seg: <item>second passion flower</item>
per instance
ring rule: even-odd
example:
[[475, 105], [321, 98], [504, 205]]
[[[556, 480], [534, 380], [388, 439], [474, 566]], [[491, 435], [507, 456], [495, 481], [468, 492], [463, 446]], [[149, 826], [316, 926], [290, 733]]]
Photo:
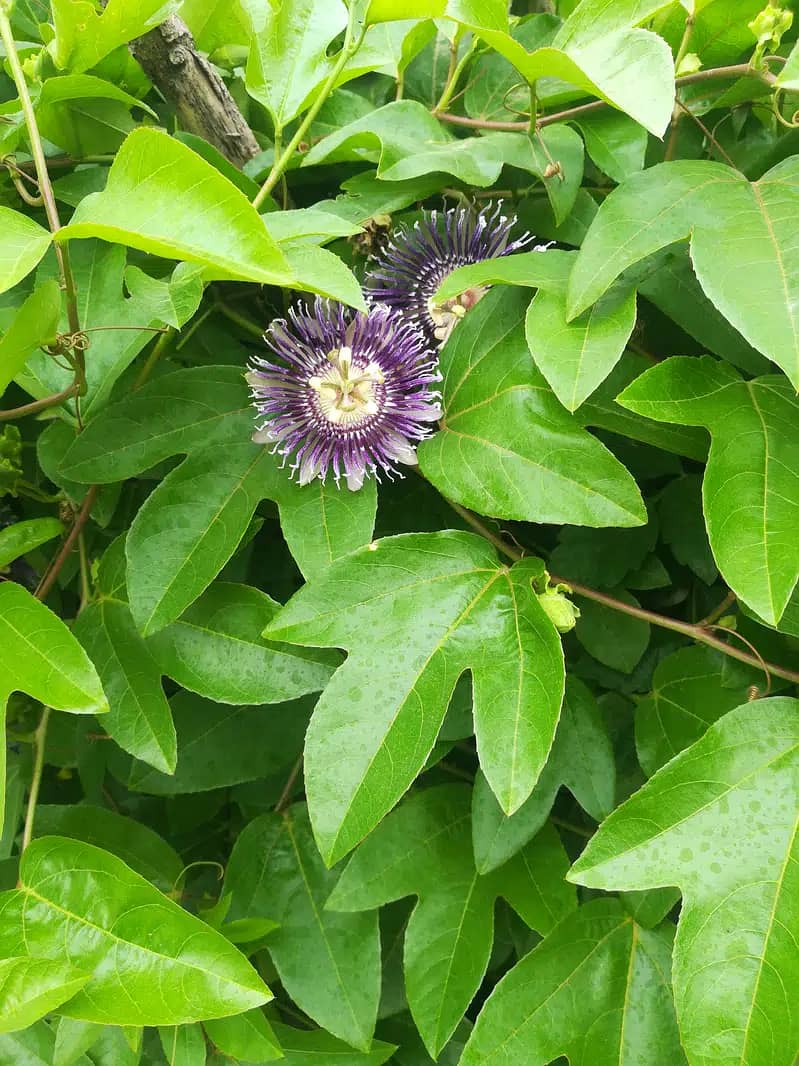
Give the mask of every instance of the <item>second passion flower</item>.
[[435, 358], [420, 331], [388, 307], [374, 307], [366, 314], [352, 312], [339, 304], [317, 298], [312, 307], [302, 304], [271, 324], [263, 337], [275, 359], [254, 358], [247, 376], [257, 413], [256, 443], [273, 443], [275, 451], [290, 460], [300, 484], [332, 474], [337, 483], [343, 476], [350, 490], [360, 489], [366, 476], [396, 472], [396, 463], [415, 464], [417, 443], [431, 434], [432, 424], [442, 416], [434, 383], [440, 380]]

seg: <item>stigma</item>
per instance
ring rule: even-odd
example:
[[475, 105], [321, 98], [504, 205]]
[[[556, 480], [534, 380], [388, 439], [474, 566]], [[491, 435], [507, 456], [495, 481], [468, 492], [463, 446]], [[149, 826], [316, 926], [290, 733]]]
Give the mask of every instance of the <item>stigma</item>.
[[379, 366], [372, 361], [365, 365], [354, 363], [351, 348], [344, 346], [328, 353], [329, 369], [308, 379], [307, 384], [314, 394], [320, 414], [331, 423], [346, 428], [358, 425], [379, 412], [378, 396], [374, 387], [384, 385], [385, 378]]

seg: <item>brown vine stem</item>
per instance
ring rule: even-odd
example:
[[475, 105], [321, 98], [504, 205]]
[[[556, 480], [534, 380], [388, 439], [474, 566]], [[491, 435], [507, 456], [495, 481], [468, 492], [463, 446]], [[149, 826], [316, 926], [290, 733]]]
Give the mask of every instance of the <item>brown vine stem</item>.
[[[771, 86], [775, 83], [775, 76], [768, 71], [753, 68], [746, 64], [735, 64], [696, 72], [676, 79], [674, 86], [678, 89], [688, 85], [712, 80], [750, 76], [756, 78]], [[530, 122], [507, 122], [496, 120], [475, 119], [436, 110], [432, 114], [439, 120], [452, 124], [472, 128], [513, 132], [528, 132]], [[536, 128], [540, 129], [551, 124], [562, 122], [611, 106], [603, 100], [598, 100], [537, 118]]]
[[60, 392], [15, 408], [0, 411], [0, 422], [19, 418], [38, 413], [51, 407], [56, 406], [78, 393], [79, 386], [75, 382]]
[[[565, 584], [577, 595], [601, 604], [611, 609], [639, 619], [653, 625], [679, 633], [694, 641], [704, 644], [746, 664], [799, 685], [799, 672], [766, 661], [761, 657], [732, 646], [712, 633], [706, 621], [695, 623], [688, 623], [625, 603], [608, 594], [573, 581], [567, 577], [550, 575], [552, 582]], [[501, 536], [489, 528], [477, 515], [448, 499], [449, 505], [478, 533], [493, 544], [500, 552], [513, 561], [523, 559], [525, 552], [509, 543]]]

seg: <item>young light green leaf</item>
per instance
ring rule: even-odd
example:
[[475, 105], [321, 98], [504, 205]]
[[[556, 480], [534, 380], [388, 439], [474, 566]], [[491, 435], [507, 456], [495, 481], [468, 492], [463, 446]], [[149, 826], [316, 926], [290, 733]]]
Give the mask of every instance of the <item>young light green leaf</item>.
[[224, 891], [232, 896], [229, 918], [266, 917], [278, 923], [278, 928], [270, 934], [266, 945], [286, 991], [302, 1010], [339, 1038], [363, 1050], [368, 1050], [376, 1022], [380, 985], [380, 951], [376, 910], [365, 914], [341, 915], [323, 907], [339, 878], [339, 871], [328, 871], [321, 860], [312, 836], [306, 808], [296, 804], [282, 815], [267, 814], [253, 820], [238, 837], [227, 868]]
[[109, 700], [110, 710], [104, 721], [104, 728], [124, 750], [166, 773], [174, 772], [177, 756], [176, 737], [169, 706], [161, 684], [161, 670], [138, 632], [129, 608], [126, 604], [104, 597], [89, 606], [77, 617], [73, 631], [96, 666]]
[[459, 1066], [545, 1066], [562, 1054], [575, 1064], [589, 1054], [592, 1066], [629, 1066], [634, 1063], [668, 1063], [675, 1066], [685, 1063], [675, 1020], [670, 985], [672, 933], [668, 926], [650, 931], [637, 926], [615, 899], [595, 899], [565, 919], [540, 945], [527, 955], [499, 982], [481, 1012]]
[[110, 0], [99, 12], [88, 0], [53, 0], [52, 6], [55, 36], [49, 47], [54, 61], [61, 70], [67, 68], [75, 74], [88, 70], [116, 48], [139, 36], [165, 20], [178, 5], [172, 0], [138, 0], [133, 6], [124, 0]]
[[766, 173], [757, 183], [749, 183], [741, 174], [724, 165], [705, 161], [680, 160], [661, 164], [629, 179], [605, 200], [580, 251], [569, 285], [568, 310], [573, 318], [594, 302], [623, 270], [661, 248], [690, 235], [693, 266], [706, 295], [743, 337], [783, 369], [795, 386], [799, 385], [799, 301], [794, 290], [797, 223], [793, 205], [799, 198], [799, 163], [789, 158]]
[[465, 785], [445, 785], [416, 792], [385, 819], [382, 825], [361, 845], [346, 868], [328, 901], [328, 910], [367, 910], [412, 894], [419, 899], [405, 932], [404, 965], [407, 999], [417, 1027], [431, 1056], [436, 1059], [458, 1024], [482, 981], [492, 948], [494, 903], [502, 895], [530, 927], [545, 934], [576, 905], [573, 893], [564, 890], [562, 877], [567, 858], [555, 831], [543, 834], [496, 873], [481, 877], [474, 865], [470, 835], [470, 791]]
[[9, 384], [23, 368], [33, 352], [42, 345], [54, 343], [58, 328], [61, 305], [61, 292], [56, 282], [51, 280], [40, 284], [18, 310], [8, 330], [0, 339], [0, 397], [4, 393]]
[[0, 896], [0, 952], [4, 958], [17, 954], [45, 960], [61, 960], [66, 939], [72, 964], [91, 975], [87, 985], [59, 1009], [67, 1016], [114, 1025], [170, 1025], [242, 1012], [270, 1000], [270, 992], [243, 955], [218, 933], [168, 899], [115, 856], [91, 845], [59, 837], [45, 837], [32, 842], [21, 859], [19, 888]]
[[78, 805], [38, 805], [34, 827], [34, 836], [60, 836], [82, 841], [114, 853], [134, 870], [166, 892], [172, 890], [184, 867], [182, 859], [172, 847], [150, 827], [111, 810], [83, 803]]
[[30, 273], [47, 251], [52, 238], [50, 233], [25, 215], [6, 207], [0, 206], [0, 293], [10, 289]]
[[211, 586], [179, 619], [147, 640], [146, 646], [161, 670], [183, 687], [220, 703], [241, 704], [260, 704], [277, 703], [323, 689], [338, 661], [327, 654], [271, 644], [260, 635], [281, 606], [263, 592], [245, 585], [217, 582]]
[[598, 526], [631, 526], [645, 522], [645, 510], [633, 478], [608, 450], [564, 411], [531, 361], [522, 326], [527, 294], [511, 289], [488, 293], [454, 332], [441, 354], [445, 418], [438, 433], [418, 447], [420, 469], [443, 495], [482, 514], [529, 521]]
[[37, 518], [15, 523], [0, 530], [0, 570], [6, 567], [16, 559], [39, 546], [62, 534], [64, 530], [63, 524], [57, 518]]
[[614, 806], [616, 771], [612, 746], [596, 702], [587, 687], [575, 676], [567, 678], [566, 691], [555, 740], [546, 764], [529, 798], [512, 816], [506, 816], [481, 773], [476, 777], [472, 799], [472, 833], [475, 862], [479, 873], [484, 874], [507, 862], [537, 834], [545, 823], [561, 786], [567, 787], [583, 809], [598, 822], [608, 815]]
[[234, 707], [217, 704], [188, 692], [179, 692], [170, 702], [177, 735], [178, 762], [174, 775], [163, 774], [145, 763], [132, 760], [118, 749], [109, 756], [109, 768], [128, 788], [157, 795], [177, 795], [207, 791], [269, 776], [293, 762], [302, 750], [302, 743], [313, 702], [307, 698], [275, 705]]
[[509, 570], [498, 563], [494, 550], [473, 534], [448, 532], [389, 537], [334, 563], [293, 597], [265, 631], [268, 637], [302, 645], [342, 647], [351, 654], [321, 695], [306, 739], [306, 787], [315, 835], [326, 861], [331, 864], [354, 847], [397, 802], [424, 765], [432, 749], [458, 677], [468, 668], [473, 675], [475, 730], [483, 770], [504, 809], [512, 813], [527, 798], [546, 759], [554, 735], [563, 691], [563, 663], [559, 637], [532, 590], [531, 580], [542, 573], [541, 561], [528, 559]]
[[650, 777], [668, 761], [700, 738], [710, 725], [747, 699], [747, 687], [744, 683], [726, 684], [723, 669], [723, 656], [707, 647], [695, 646], [681, 649], [659, 663], [653, 676], [652, 693], [637, 704], [635, 719], [636, 750], [642, 767]]
[[5, 958], [0, 961], [0, 1032], [5, 1033], [24, 1029], [68, 1000], [86, 984], [90, 975], [61, 960], [51, 961], [23, 956], [16, 958]]
[[571, 870], [569, 879], [593, 887], [639, 889], [678, 885], [684, 897], [674, 952], [673, 985], [682, 1041], [690, 1062], [729, 1066], [757, 1062], [792, 1063], [799, 1051], [799, 1026], [783, 976], [787, 962], [794, 959], [799, 925], [796, 908], [797, 832], [797, 766], [799, 703], [792, 699], [772, 698], [746, 703], [711, 725], [703, 737], [657, 772], [641, 790], [610, 815]]
[[449, 273], [442, 281], [435, 295], [436, 302], [444, 302], [453, 298], [470, 288], [501, 284], [537, 288], [549, 293], [565, 295], [570, 274], [574, 266], [576, 253], [553, 249], [545, 251], [521, 252], [458, 267]]
[[103, 191], [84, 198], [68, 225], [59, 231], [59, 239], [94, 237], [127, 245], [155, 255], [197, 263], [205, 267], [207, 277], [256, 281], [263, 284], [290, 285], [295, 283], [282, 252], [267, 232], [260, 216], [241, 191], [209, 163], [185, 145], [158, 130], [139, 127], [128, 136], [116, 156]]
[[162, 1027], [158, 1030], [164, 1055], [169, 1066], [205, 1066], [207, 1049], [204, 1034], [199, 1024], [190, 1024], [182, 1026]]
[[[11, 581], [0, 582], [0, 721], [4, 724], [7, 701], [12, 692], [21, 691], [54, 709], [74, 714], [100, 714], [108, 711], [108, 704], [97, 672], [83, 649], [62, 620], [21, 586]], [[5, 743], [0, 748], [0, 826], [2, 822], [5, 787]]]
[[283, 1057], [272, 1029], [261, 1009], [255, 1008], [231, 1017], [208, 1020], [203, 1024], [207, 1033], [215, 1047], [234, 1060], [241, 1061], [262, 1063]]
[[619, 360], [635, 325], [636, 317], [636, 299], [634, 290], [621, 286], [606, 294], [587, 311], [571, 322], [567, 320], [565, 295], [540, 290], [529, 306], [525, 322], [525, 335], [534, 360], [560, 401], [570, 411], [574, 411], [602, 382]]
[[710, 431], [712, 442], [703, 484], [703, 505], [710, 543], [717, 565], [729, 587], [771, 625], [778, 623], [799, 577], [799, 550], [794, 533], [799, 516], [799, 449], [793, 429], [799, 409], [795, 393], [784, 380], [774, 375], [744, 382], [732, 368], [707, 357], [700, 359], [675, 357], [650, 369], [618, 396], [620, 404], [643, 415], [667, 422], [703, 426]]

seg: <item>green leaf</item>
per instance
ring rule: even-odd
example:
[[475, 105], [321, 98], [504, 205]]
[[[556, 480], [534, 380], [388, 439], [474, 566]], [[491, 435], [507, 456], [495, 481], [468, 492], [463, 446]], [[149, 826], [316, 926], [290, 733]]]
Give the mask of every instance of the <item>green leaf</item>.
[[9, 328], [0, 340], [0, 396], [4, 393], [9, 384], [23, 368], [33, 352], [40, 346], [55, 343], [61, 308], [61, 293], [56, 281], [44, 281], [25, 301], [15, 315]]
[[262, 1011], [258, 1007], [244, 1013], [230, 1017], [205, 1021], [206, 1032], [216, 1048], [234, 1059], [260, 1063], [282, 1058], [275, 1036]]
[[291, 701], [279, 705], [232, 707], [217, 704], [188, 692], [179, 692], [170, 702], [177, 735], [178, 763], [174, 775], [164, 774], [119, 752], [109, 757], [109, 768], [128, 788], [157, 795], [178, 795], [212, 790], [269, 776], [292, 762], [300, 752], [312, 704], [308, 699]]
[[292, 1028], [285, 1025], [274, 1023], [273, 1028], [283, 1051], [285, 1066], [380, 1066], [391, 1058], [395, 1045], [378, 1040], [373, 1040], [368, 1052], [356, 1051], [336, 1038], [322, 1030], [311, 1031]]
[[52, 539], [61, 535], [64, 530], [63, 524], [57, 518], [37, 518], [15, 523], [0, 530], [0, 570], [6, 567], [13, 561]]
[[110, 82], [91, 75], [79, 74], [45, 79], [35, 106], [37, 123], [43, 136], [76, 158], [117, 151], [126, 135], [137, 125], [130, 114], [131, 108], [140, 108], [155, 118], [156, 114], [149, 106]]
[[78, 616], [73, 631], [96, 666], [109, 700], [110, 710], [104, 721], [105, 730], [126, 751], [167, 773], [174, 772], [177, 756], [176, 737], [169, 706], [161, 684], [161, 669], [139, 634], [128, 606], [104, 597], [99, 602], [91, 604]]
[[76, 75], [91, 68], [117, 47], [139, 36], [166, 19], [178, 5], [172, 0], [138, 0], [133, 6], [124, 0], [111, 0], [98, 12], [94, 5], [86, 0], [53, 0], [52, 6], [55, 36], [49, 47], [57, 67], [67, 68]]
[[[153, 329], [183, 325], [196, 311], [202, 295], [202, 285], [197, 266], [180, 263], [167, 280], [155, 280], [133, 266], [125, 267], [126, 254], [123, 248], [92, 240], [79, 243], [71, 249], [71, 260], [76, 286], [79, 319], [90, 339], [90, 354], [87, 358], [87, 392], [81, 401], [81, 415], [87, 419], [106, 403], [114, 385], [133, 360], [153, 338]], [[73, 382], [72, 370], [59, 366], [52, 357], [36, 351], [15, 380], [38, 399], [61, 390]], [[55, 284], [56, 262], [48, 262], [45, 268], [55, 276], [45, 284]], [[69, 333], [70, 329], [65, 311], [60, 324], [61, 331]]]
[[73, 805], [38, 805], [33, 831], [35, 836], [55, 836], [68, 837], [109, 851], [116, 855], [135, 871], [166, 892], [172, 890], [185, 865], [176, 851], [150, 827], [116, 812], [88, 804]]
[[[475, 730], [483, 770], [504, 809], [512, 812], [527, 798], [546, 759], [556, 727], [563, 688], [563, 664], [559, 637], [531, 588], [531, 580], [542, 573], [542, 563], [531, 558], [509, 569], [498, 564], [494, 550], [475, 535], [448, 532], [385, 538], [334, 563], [290, 600], [265, 631], [268, 637], [309, 646], [339, 646], [351, 654], [321, 695], [305, 742], [306, 787], [314, 832], [325, 860], [331, 865], [364, 837], [394, 805], [421, 770], [431, 752], [458, 677], [469, 668], [473, 677]], [[506, 708], [501, 717], [492, 712], [497, 705]]]
[[67, 478], [88, 484], [116, 482], [135, 475], [174, 455], [183, 454], [215, 444], [221, 445], [247, 439], [253, 425], [253, 414], [241, 368], [233, 366], [210, 366], [178, 370], [158, 378], [102, 411], [74, 441], [63, 456], [59, 470]]
[[442, 281], [435, 295], [436, 302], [444, 302], [473, 287], [501, 284], [538, 288], [545, 291], [563, 295], [566, 291], [569, 277], [574, 265], [576, 253], [553, 249], [553, 250], [518, 253], [463, 266], [452, 270]]
[[52, 1059], [53, 1066], [71, 1066], [79, 1060], [83, 1065], [88, 1061], [83, 1057], [85, 1052], [94, 1044], [101, 1034], [103, 1027], [97, 1024], [82, 1021], [61, 1016], [58, 1020], [56, 1031], [55, 1046]]
[[646, 129], [623, 114], [605, 111], [601, 111], [575, 119], [585, 141], [587, 152], [596, 165], [614, 181], [618, 183], [643, 169], [648, 139]]
[[544, 934], [575, 906], [574, 894], [564, 891], [561, 872], [567, 860], [556, 833], [544, 834], [495, 874], [481, 877], [474, 865], [470, 835], [470, 791], [465, 785], [446, 785], [415, 792], [362, 844], [346, 868], [328, 902], [328, 909], [351, 911], [366, 910], [412, 894], [419, 899], [405, 932], [404, 967], [408, 1004], [430, 1055], [436, 1059], [461, 1019], [478, 988], [487, 968], [493, 940], [493, 911], [497, 896], [504, 896], [529, 926]]
[[457, 328], [441, 353], [445, 418], [438, 434], [418, 447], [420, 469], [443, 495], [483, 514], [530, 521], [598, 526], [631, 526], [646, 521], [643, 505], [632, 477], [601, 443], [586, 432], [560, 405], [531, 361], [523, 329], [526, 294], [513, 290], [488, 293]]
[[171, 1027], [159, 1029], [159, 1035], [165, 1057], [169, 1066], [206, 1066], [206, 1042], [201, 1028], [198, 1023], [188, 1025]]
[[546, 764], [529, 798], [512, 816], [506, 816], [480, 773], [475, 780], [472, 803], [472, 832], [475, 861], [478, 871], [484, 874], [499, 867], [523, 848], [541, 829], [548, 817], [561, 785], [567, 787], [582, 808], [598, 822], [609, 814], [614, 805], [616, 771], [612, 746], [598, 706], [588, 688], [577, 677], [571, 676], [567, 679], [565, 696], [555, 739]]
[[377, 502], [376, 480], [368, 479], [358, 492], [341, 491], [335, 484], [317, 479], [305, 487], [293, 486], [295, 491], [285, 491], [280, 502], [280, 514], [281, 528], [292, 555], [306, 579], [310, 580], [321, 572], [333, 561], [370, 542], [373, 534]]
[[480, 1014], [459, 1066], [544, 1066], [562, 1054], [575, 1064], [590, 1054], [591, 1066], [615, 1066], [622, 1063], [667, 1063], [677, 1066], [685, 1061], [677, 1032], [669, 982], [672, 934], [668, 926], [654, 930], [640, 928], [614, 899], [599, 899], [583, 905], [520, 962], [499, 982]]
[[682, 1041], [691, 1062], [728, 1066], [745, 1062], [792, 1062], [799, 1051], [799, 1033], [783, 975], [795, 956], [795, 939], [799, 930], [796, 916], [797, 746], [797, 700], [773, 698], [746, 703], [714, 723], [701, 739], [658, 771], [650, 781], [606, 820], [570, 872], [570, 879], [592, 887], [638, 889], [678, 885], [684, 897], [674, 952], [674, 991]]
[[[576, 594], [581, 614], [574, 633], [587, 652], [604, 665], [624, 673], [632, 673], [649, 645], [651, 630], [648, 622]], [[630, 593], [622, 589], [615, 589], [613, 593], [614, 598], [633, 607], [640, 607], [638, 600]]]
[[658, 510], [663, 542], [668, 544], [676, 560], [688, 567], [707, 585], [712, 585], [718, 576], [718, 570], [710, 548], [702, 510], [702, 478], [698, 475], [687, 475], [670, 482], [660, 497]]
[[306, 808], [297, 804], [282, 814], [266, 814], [252, 821], [239, 836], [229, 860], [223, 893], [232, 895], [229, 918], [267, 917], [279, 925], [266, 944], [283, 986], [297, 1005], [332, 1034], [363, 1050], [368, 1050], [374, 1030], [380, 989], [380, 951], [376, 912], [344, 916], [325, 909], [325, 902], [338, 881], [339, 871], [328, 871], [321, 860], [312, 836]]
[[559, 399], [569, 411], [574, 411], [601, 383], [619, 360], [635, 325], [636, 317], [636, 300], [634, 290], [620, 286], [605, 295], [587, 311], [571, 322], [567, 320], [565, 295], [539, 290], [529, 307], [525, 322], [526, 339], [535, 362]]
[[58, 837], [45, 837], [31, 843], [21, 859], [19, 888], [0, 897], [0, 943], [4, 958], [16, 953], [47, 960], [60, 960], [68, 941], [70, 962], [91, 975], [87, 984], [60, 1010], [66, 1016], [116, 1025], [169, 1025], [241, 1012], [270, 1000], [270, 992], [244, 957], [226, 939], [163, 895], [115, 856], [91, 845]]
[[663, 421], [703, 426], [710, 430], [712, 442], [703, 484], [703, 505], [710, 543], [717, 565], [729, 587], [771, 625], [778, 623], [799, 577], [799, 555], [794, 534], [799, 515], [799, 448], [793, 431], [799, 406], [794, 392], [783, 379], [774, 375], [743, 382], [733, 369], [706, 356], [701, 359], [673, 358], [650, 369], [620, 395], [619, 402], [637, 412]]
[[696, 646], [682, 649], [662, 660], [654, 671], [651, 694], [638, 703], [635, 718], [636, 747], [642, 768], [650, 776], [672, 758], [699, 739], [714, 722], [746, 700], [746, 684], [725, 684], [724, 657], [708, 647]]
[[371, 0], [367, 19], [372, 22], [403, 18], [444, 16], [455, 20], [474, 32], [511, 63], [530, 84], [541, 78], [555, 77], [578, 87], [623, 111], [657, 136], [662, 136], [668, 126], [674, 101], [674, 72], [670, 49], [662, 39], [645, 30], [626, 28], [635, 18], [615, 19], [597, 23], [596, 18], [587, 20], [588, 25], [579, 25], [567, 20], [551, 46], [537, 48], [530, 52], [509, 34], [506, 6], [496, 0], [439, 0], [433, 5], [415, 0]]
[[6, 1033], [24, 1029], [68, 1000], [88, 982], [89, 975], [64, 962], [21, 957], [0, 959], [0, 1032]]
[[[0, 720], [4, 721], [9, 696], [16, 691], [20, 691], [56, 710], [77, 714], [100, 714], [108, 711], [108, 705], [98, 676], [86, 653], [64, 623], [51, 611], [21, 586], [9, 580], [0, 583], [0, 704]], [[5, 745], [1, 745], [0, 753], [0, 826], [2, 822], [5, 787]]]
[[256, 281], [262, 284], [289, 285], [295, 283], [282, 252], [268, 233], [259, 214], [238, 188], [198, 154], [161, 131], [140, 127], [128, 136], [112, 163], [105, 189], [83, 199], [68, 225], [59, 231], [59, 239], [97, 237], [167, 258], [197, 262], [206, 268], [206, 277]]
[[268, 643], [260, 634], [281, 606], [264, 593], [249, 586], [218, 582], [211, 586], [178, 620], [150, 638], [145, 645], [161, 670], [183, 687], [220, 703], [243, 704], [277, 703], [323, 689], [338, 661], [325, 654]]
[[795, 292], [797, 227], [795, 203], [799, 203], [799, 164], [792, 158], [777, 165], [756, 183], [749, 183], [741, 174], [722, 164], [685, 160], [663, 163], [629, 179], [605, 200], [582, 246], [569, 286], [569, 315], [577, 315], [597, 299], [621, 271], [668, 244], [691, 236], [692, 263], [705, 293], [727, 320], [756, 348], [782, 368], [796, 387], [799, 383], [799, 299]]
[[6, 207], [0, 206], [0, 293], [12, 288], [34, 269], [47, 250], [52, 239], [50, 233], [25, 215]]
[[[0, 1034], [0, 1063], [4, 1066], [53, 1066], [53, 1060], [55, 1037], [52, 1029], [45, 1021], [39, 1021], [29, 1028], [10, 1034]], [[94, 1066], [88, 1058], [82, 1055], [74, 1061], [74, 1066]]]

